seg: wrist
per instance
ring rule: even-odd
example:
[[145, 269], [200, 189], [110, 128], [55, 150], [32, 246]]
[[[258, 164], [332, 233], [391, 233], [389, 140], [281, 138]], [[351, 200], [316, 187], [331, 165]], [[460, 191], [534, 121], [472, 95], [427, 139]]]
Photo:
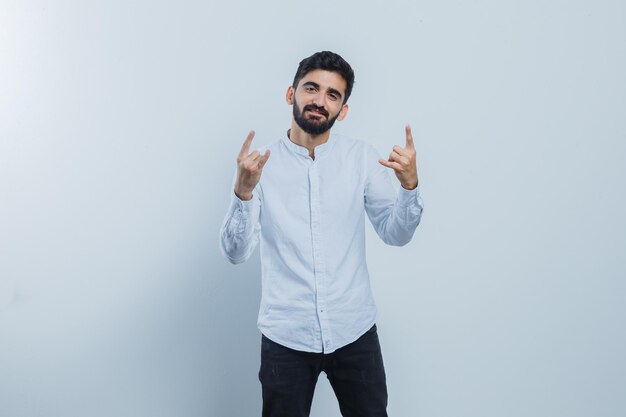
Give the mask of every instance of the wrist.
[[241, 200], [244, 201], [248, 201], [252, 199], [253, 195], [251, 192], [238, 192], [235, 188], [234, 192], [237, 197]]
[[415, 182], [405, 183], [401, 183], [401, 186], [408, 191], [416, 189], [418, 185], [418, 181], [413, 181]]

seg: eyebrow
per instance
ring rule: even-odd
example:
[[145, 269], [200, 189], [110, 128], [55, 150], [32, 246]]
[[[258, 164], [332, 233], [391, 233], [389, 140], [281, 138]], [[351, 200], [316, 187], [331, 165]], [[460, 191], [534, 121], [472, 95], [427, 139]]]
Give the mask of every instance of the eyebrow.
[[335, 94], [341, 99], [343, 98], [342, 94], [337, 90], [333, 88], [330, 88], [329, 86], [328, 91], [331, 93]]
[[318, 89], [319, 89], [320, 85], [312, 81], [308, 81], [303, 84], [303, 86], [312, 86]]
[[[303, 86], [311, 86], [316, 88], [317, 89], [321, 88], [319, 84], [312, 81], [308, 81], [308, 82], [303, 83]], [[343, 98], [343, 95], [337, 90], [331, 87], [329, 87], [328, 90], [329, 93], [336, 94], [340, 99]]]

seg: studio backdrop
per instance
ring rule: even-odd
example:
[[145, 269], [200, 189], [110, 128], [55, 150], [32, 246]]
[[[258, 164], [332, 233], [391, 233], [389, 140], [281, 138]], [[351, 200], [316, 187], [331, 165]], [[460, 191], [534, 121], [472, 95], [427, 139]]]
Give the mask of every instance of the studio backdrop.
[[[380, 315], [378, 325], [387, 373], [390, 416], [469, 417], [615, 417], [625, 415], [626, 219], [626, 3], [620, 0], [578, 1], [325, 1], [71, 1], [1, 0], [0, 5], [0, 417], [247, 417], [260, 415], [260, 334], [256, 327], [260, 293], [260, 265], [257, 251], [247, 263], [233, 267], [220, 256], [217, 234], [230, 200], [236, 155], [249, 130], [256, 130], [254, 146], [268, 145], [284, 136], [292, 116], [284, 96], [301, 58], [329, 49], [342, 55], [355, 69], [356, 81], [347, 118], [333, 127], [335, 132], [369, 142], [385, 157], [394, 144], [404, 144], [404, 124], [413, 126], [424, 213], [412, 243], [400, 248], [384, 246], [367, 223], [368, 266]], [[312, 417], [341, 415], [327, 380], [321, 376], [314, 400]]]

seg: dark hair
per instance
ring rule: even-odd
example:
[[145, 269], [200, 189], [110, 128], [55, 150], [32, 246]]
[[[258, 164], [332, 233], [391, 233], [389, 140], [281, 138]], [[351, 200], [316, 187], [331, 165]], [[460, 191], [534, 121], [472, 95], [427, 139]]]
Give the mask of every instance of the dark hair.
[[295, 89], [302, 78], [311, 71], [320, 69], [339, 73], [346, 82], [346, 86], [345, 97], [342, 103], [346, 103], [351, 94], [354, 82], [354, 73], [350, 65], [338, 54], [328, 51], [322, 51], [314, 54], [309, 57], [302, 60], [299, 64], [293, 83], [293, 88]]

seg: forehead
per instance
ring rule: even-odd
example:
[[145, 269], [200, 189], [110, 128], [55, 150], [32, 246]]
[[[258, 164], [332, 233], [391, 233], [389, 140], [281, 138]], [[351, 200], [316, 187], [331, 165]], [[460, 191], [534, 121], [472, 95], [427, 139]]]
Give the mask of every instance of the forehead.
[[344, 94], [347, 86], [346, 82], [342, 76], [338, 73], [333, 71], [329, 71], [320, 69], [316, 69], [309, 72], [300, 80], [298, 87], [308, 82], [313, 82], [317, 84], [323, 88], [332, 88]]

